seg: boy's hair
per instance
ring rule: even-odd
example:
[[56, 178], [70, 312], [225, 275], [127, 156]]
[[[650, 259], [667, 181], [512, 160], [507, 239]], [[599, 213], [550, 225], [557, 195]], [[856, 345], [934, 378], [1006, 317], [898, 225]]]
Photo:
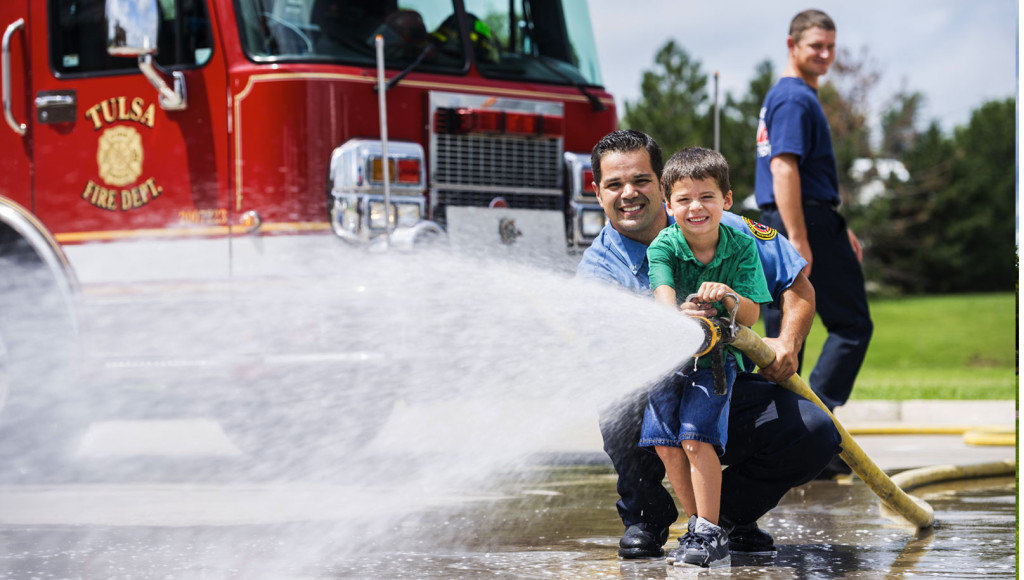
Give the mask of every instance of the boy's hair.
[[654, 139], [645, 133], [634, 130], [618, 130], [608, 134], [599, 141], [592, 150], [591, 165], [595, 181], [600, 188], [601, 178], [601, 157], [607, 153], [614, 152], [623, 153], [646, 149], [655, 176], [660, 176], [663, 168], [663, 161], [661, 148]]
[[683, 179], [714, 179], [723, 196], [731, 190], [728, 163], [719, 152], [701, 147], [691, 146], [682, 149], [673, 154], [665, 166], [661, 181], [665, 200], [669, 199], [673, 185]]
[[795, 43], [798, 43], [803, 32], [811, 28], [817, 27], [827, 31], [835, 31], [836, 29], [834, 22], [825, 12], [814, 9], [810, 9], [799, 13], [792, 19], [790, 27], [789, 34], [793, 39]]

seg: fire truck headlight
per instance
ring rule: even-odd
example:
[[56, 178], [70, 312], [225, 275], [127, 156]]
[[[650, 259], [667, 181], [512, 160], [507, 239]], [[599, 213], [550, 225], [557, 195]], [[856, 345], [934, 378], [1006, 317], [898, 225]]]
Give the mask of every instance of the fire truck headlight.
[[376, 230], [384, 230], [386, 227], [385, 203], [381, 201], [370, 201], [368, 205], [369, 207], [369, 228]]
[[330, 209], [330, 216], [332, 223], [332, 227], [340, 236], [344, 233], [354, 234], [359, 230], [360, 218], [357, 202], [346, 198], [335, 198]]
[[398, 227], [409, 227], [413, 226], [420, 221], [421, 217], [420, 208], [418, 204], [412, 203], [399, 203], [397, 206], [397, 223]]
[[600, 208], [595, 210], [583, 210], [581, 213], [581, 232], [585, 237], [590, 238], [597, 236], [605, 225], [605, 214]]

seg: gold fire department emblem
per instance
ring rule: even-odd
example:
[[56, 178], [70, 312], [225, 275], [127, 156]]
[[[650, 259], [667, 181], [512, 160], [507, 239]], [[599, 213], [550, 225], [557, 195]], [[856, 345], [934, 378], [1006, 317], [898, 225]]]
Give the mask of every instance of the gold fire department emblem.
[[97, 158], [99, 177], [111, 186], [123, 186], [135, 182], [142, 173], [143, 152], [141, 136], [134, 128], [121, 125], [106, 129], [99, 139], [98, 144]]

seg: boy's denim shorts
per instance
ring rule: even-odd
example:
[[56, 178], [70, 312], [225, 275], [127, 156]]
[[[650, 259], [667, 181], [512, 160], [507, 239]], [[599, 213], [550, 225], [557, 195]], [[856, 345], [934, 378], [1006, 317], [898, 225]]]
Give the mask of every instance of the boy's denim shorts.
[[679, 447], [684, 440], [695, 440], [713, 445], [720, 456], [724, 453], [727, 439], [729, 403], [737, 371], [735, 359], [728, 355], [725, 363], [727, 391], [726, 395], [715, 395], [711, 368], [697, 370], [686, 374], [679, 372], [656, 386], [649, 392], [641, 430], [640, 447], [662, 446]]

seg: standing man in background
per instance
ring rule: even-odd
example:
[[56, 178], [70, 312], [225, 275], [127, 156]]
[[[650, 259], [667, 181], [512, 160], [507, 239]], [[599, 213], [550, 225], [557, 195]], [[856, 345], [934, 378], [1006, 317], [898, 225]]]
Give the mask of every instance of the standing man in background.
[[[788, 60], [781, 79], [766, 94], [758, 125], [755, 198], [762, 212], [759, 221], [783, 233], [807, 262], [804, 270], [816, 292], [816, 310], [828, 332], [828, 337], [809, 379], [812, 388], [830, 410], [847, 402], [866, 353], [873, 328], [870, 317], [861, 265], [861, 246], [839, 213], [838, 172], [828, 122], [817, 95], [819, 77], [827, 73], [835, 58], [836, 27], [828, 15], [818, 10], [806, 10], [793, 18], [787, 40]], [[767, 336], [777, 336], [781, 313], [768, 307], [764, 314]], [[849, 473], [849, 469], [838, 458], [830, 465], [838, 472]]]

